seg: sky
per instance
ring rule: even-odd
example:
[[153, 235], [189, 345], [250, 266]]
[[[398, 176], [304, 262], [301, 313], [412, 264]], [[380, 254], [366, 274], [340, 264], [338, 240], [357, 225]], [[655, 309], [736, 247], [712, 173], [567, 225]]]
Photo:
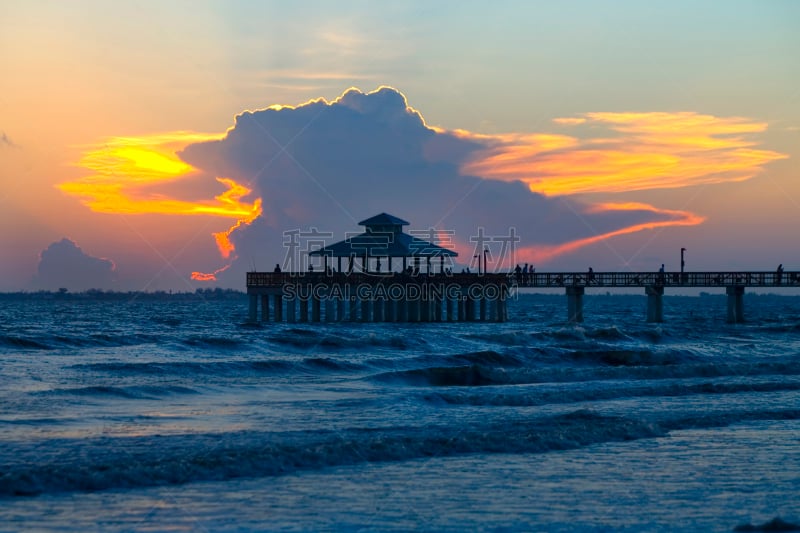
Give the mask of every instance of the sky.
[[146, 1], [136, 2], [1, 0], [0, 9], [0, 290], [81, 289], [193, 291], [205, 287], [243, 288], [246, 271], [306, 267], [296, 251], [341, 240], [364, 219], [384, 211], [411, 222], [408, 229], [459, 252], [458, 266], [470, 266], [481, 247], [490, 251], [489, 269], [502, 270], [527, 262], [539, 271], [631, 271], [679, 270], [681, 247], [689, 270], [800, 270], [800, 67], [800, 3], [789, 0], [756, 1], [392, 2]]

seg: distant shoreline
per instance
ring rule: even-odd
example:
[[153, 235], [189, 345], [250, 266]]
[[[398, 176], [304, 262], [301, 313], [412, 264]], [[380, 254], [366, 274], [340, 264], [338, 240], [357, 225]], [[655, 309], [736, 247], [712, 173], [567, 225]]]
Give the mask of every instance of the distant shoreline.
[[142, 291], [106, 291], [95, 289], [85, 291], [73, 292], [67, 290], [51, 291], [30, 291], [0, 292], [0, 301], [20, 300], [41, 301], [122, 301], [129, 300], [162, 301], [166, 300], [173, 301], [246, 300], [246, 292], [230, 289], [198, 289], [194, 292], [155, 291], [150, 292]]
[[[77, 292], [63, 291], [26, 291], [0, 292], [0, 301], [135, 301], [247, 301], [247, 292], [233, 289], [207, 288], [189, 292], [159, 291], [106, 291], [95, 289]], [[564, 299], [563, 292], [530, 292], [526, 290], [519, 292], [511, 297], [512, 300], [520, 297], [527, 298]], [[645, 294], [629, 292], [599, 292], [595, 293], [587, 292], [584, 298], [602, 298], [637, 297], [646, 298]], [[724, 293], [711, 293], [703, 291], [696, 295], [678, 294], [665, 294], [665, 298], [726, 298]], [[799, 298], [800, 294], [746, 292], [746, 298]]]

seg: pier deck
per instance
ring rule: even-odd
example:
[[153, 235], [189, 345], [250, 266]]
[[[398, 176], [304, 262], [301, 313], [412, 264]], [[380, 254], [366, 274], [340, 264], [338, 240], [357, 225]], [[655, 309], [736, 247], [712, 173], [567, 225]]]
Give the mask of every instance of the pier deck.
[[375, 322], [504, 321], [508, 318], [507, 299], [515, 288], [564, 288], [567, 298], [567, 320], [575, 322], [583, 322], [583, 297], [587, 288], [643, 288], [648, 297], [647, 322], [663, 322], [663, 296], [666, 288], [725, 288], [728, 296], [728, 322], [744, 321], [743, 297], [745, 288], [800, 287], [800, 271], [717, 271], [712, 272], [561, 272], [478, 274], [423, 273], [419, 274], [370, 272], [247, 272], [247, 291], [250, 296], [250, 321], [257, 322], [259, 298], [261, 298], [261, 321], [354, 321]]
[[631, 287], [645, 288], [650, 286], [673, 287], [688, 287], [707, 288], [732, 286], [753, 287], [800, 287], [800, 272], [752, 271], [718, 271], [716, 272], [586, 272], [573, 272], [559, 273], [553, 272], [513, 274], [509, 275], [515, 285], [519, 287], [542, 288], [554, 288], [570, 286], [618, 288]]

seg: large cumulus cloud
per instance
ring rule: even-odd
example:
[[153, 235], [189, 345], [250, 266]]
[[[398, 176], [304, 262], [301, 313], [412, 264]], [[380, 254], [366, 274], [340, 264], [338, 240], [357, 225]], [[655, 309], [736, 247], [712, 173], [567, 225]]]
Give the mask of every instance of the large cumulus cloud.
[[243, 270], [265, 269], [284, 258], [284, 230], [310, 228], [333, 232], [338, 241], [346, 231], [357, 230], [356, 221], [384, 211], [412, 221], [412, 228], [454, 231], [453, 241], [463, 256], [472, 253], [470, 239], [482, 227], [488, 236], [505, 236], [513, 226], [520, 238], [521, 260], [538, 258], [536, 251], [555, 249], [560, 245], [631, 228], [684, 220], [686, 213], [631, 206], [622, 209], [586, 205], [566, 197], [554, 199], [533, 192], [523, 181], [499, 181], [463, 172], [469, 161], [488, 148], [482, 137], [428, 127], [420, 113], [410, 107], [402, 93], [385, 86], [368, 94], [352, 88], [333, 102], [318, 100], [294, 107], [280, 106], [240, 114], [224, 138], [190, 145], [179, 154], [187, 163], [218, 176], [227, 176], [251, 187], [263, 200], [263, 215], [231, 234], [240, 260], [224, 274], [240, 281]]

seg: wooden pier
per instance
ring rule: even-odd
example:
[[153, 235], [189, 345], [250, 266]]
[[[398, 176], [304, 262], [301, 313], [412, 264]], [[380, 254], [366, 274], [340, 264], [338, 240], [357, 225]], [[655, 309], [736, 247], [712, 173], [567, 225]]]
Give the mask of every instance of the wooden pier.
[[667, 288], [725, 288], [728, 297], [727, 320], [733, 323], [744, 322], [743, 296], [747, 287], [762, 288], [800, 287], [800, 271], [778, 272], [774, 271], [660, 272], [558, 272], [498, 274], [404, 273], [325, 272], [251, 272], [247, 274], [247, 290], [250, 300], [249, 321], [326, 322], [340, 321], [383, 322], [505, 321], [508, 317], [508, 300], [518, 288], [563, 288], [567, 297], [567, 321], [583, 322], [583, 297], [587, 289], [642, 288], [647, 296], [647, 322], [663, 322], [663, 297]]
[[[247, 290], [250, 297], [249, 320], [254, 323], [258, 318], [259, 297], [262, 321], [315, 322], [351, 321], [376, 322], [506, 321], [507, 317], [507, 301], [512, 281], [504, 274], [453, 274], [447, 267], [457, 252], [402, 232], [409, 222], [382, 212], [359, 223], [366, 231], [339, 242], [307, 252], [308, 272], [257, 272], [247, 273]], [[316, 272], [310, 259], [317, 259]], [[331, 265], [336, 259], [336, 269]]]
[[[478, 273], [453, 273], [449, 267], [458, 253], [403, 232], [406, 221], [385, 212], [359, 222], [366, 231], [330, 245], [307, 251], [308, 272], [281, 272], [278, 266], [274, 272], [251, 272], [247, 274], [247, 290], [249, 297], [249, 320], [257, 323], [261, 304], [260, 321], [315, 322], [352, 321], [379, 322], [504, 321], [508, 319], [507, 300], [514, 290], [521, 288], [564, 288], [567, 298], [567, 319], [572, 322], [583, 322], [583, 297], [587, 288], [643, 288], [647, 297], [647, 322], [663, 322], [663, 298], [666, 288], [725, 288], [728, 296], [727, 320], [734, 323], [744, 321], [743, 295], [746, 288], [800, 287], [800, 271], [784, 272], [782, 266], [772, 272], [663, 272], [630, 272], [523, 272], [518, 267], [512, 273], [487, 273], [486, 260], [481, 271], [479, 254]], [[317, 259], [316, 271], [311, 259]]]
[[514, 273], [509, 275], [512, 282], [512, 287], [523, 288], [564, 288], [567, 296], [568, 321], [583, 322], [583, 296], [587, 288], [643, 288], [648, 299], [647, 314], [647, 322], [663, 322], [663, 297], [667, 288], [725, 288], [728, 297], [727, 314], [727, 322], [736, 323], [744, 321], [744, 309], [743, 298], [746, 287], [757, 288], [800, 287], [800, 271], [726, 271], [704, 272], [577, 272]]
[[356, 321], [363, 322], [432, 322], [455, 321], [489, 321], [502, 322], [507, 320], [507, 300], [510, 293], [512, 280], [505, 274], [472, 275], [468, 274], [342, 273], [329, 272], [281, 273], [249, 272], [247, 276], [247, 291], [249, 295], [249, 321], [256, 322], [259, 318], [259, 302], [261, 306], [260, 321], [313, 322]]

